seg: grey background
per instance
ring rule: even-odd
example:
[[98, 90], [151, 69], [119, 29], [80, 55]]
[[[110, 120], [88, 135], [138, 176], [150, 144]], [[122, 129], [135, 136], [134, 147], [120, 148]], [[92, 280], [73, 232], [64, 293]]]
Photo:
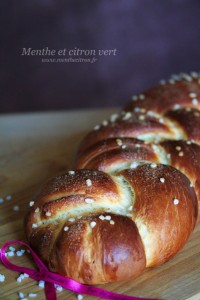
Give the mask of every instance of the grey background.
[[[59, 1], [47, 0], [25, 1], [26, 0], [16, 1], [2, 0], [0, 16], [1, 24], [0, 30], [1, 46], [0, 91], [0, 113], [87, 108], [118, 106], [123, 106], [129, 99], [131, 95], [141, 91], [155, 84], [161, 79], [169, 77], [173, 73], [196, 71], [200, 71], [200, 0], [176, 0], [172, 1], [144, 0], [96, 0], [92, 1], [86, 0]], [[99, 57], [96, 63], [42, 63], [39, 56], [21, 56], [23, 47], [37, 49], [48, 47], [57, 50], [65, 48], [69, 50], [77, 47], [81, 49], [117, 49], [117, 56]]]

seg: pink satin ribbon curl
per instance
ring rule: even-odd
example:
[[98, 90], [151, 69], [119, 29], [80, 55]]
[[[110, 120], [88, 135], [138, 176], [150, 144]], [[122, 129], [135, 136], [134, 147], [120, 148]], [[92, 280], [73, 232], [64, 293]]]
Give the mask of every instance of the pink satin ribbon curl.
[[[141, 298], [119, 294], [108, 291], [92, 286], [81, 284], [69, 278], [50, 272], [48, 269], [32, 249], [29, 245], [21, 241], [9, 241], [4, 244], [0, 250], [0, 258], [3, 264], [9, 269], [16, 272], [25, 273], [29, 275], [33, 279], [37, 281], [41, 280], [45, 281], [45, 292], [47, 300], [56, 300], [56, 293], [55, 284], [59, 285], [66, 289], [70, 290], [76, 293], [99, 297], [100, 298], [114, 300], [159, 300], [157, 299]], [[30, 254], [31, 254], [38, 268], [38, 272], [30, 268], [18, 266], [13, 264], [7, 259], [6, 254], [6, 248], [12, 245], [21, 245], [26, 247], [30, 250]]]

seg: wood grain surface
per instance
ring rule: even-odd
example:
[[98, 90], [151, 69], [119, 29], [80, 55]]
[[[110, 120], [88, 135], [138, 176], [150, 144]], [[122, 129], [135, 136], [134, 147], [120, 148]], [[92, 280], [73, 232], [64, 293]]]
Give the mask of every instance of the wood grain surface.
[[[69, 168], [78, 144], [87, 131], [107, 117], [117, 109], [103, 110], [102, 110], [35, 113], [27, 114], [0, 115], [0, 198], [2, 203], [0, 203], [0, 247], [5, 242], [11, 240], [19, 240], [26, 241], [23, 228], [23, 219], [29, 205], [30, 201], [36, 192], [47, 179]], [[157, 268], [147, 270], [144, 274], [132, 281], [108, 284], [101, 286], [102, 288], [124, 294], [143, 297], [156, 297], [160, 299], [171, 300], [200, 300], [200, 249], [199, 245], [200, 237], [200, 226], [198, 226], [193, 233], [188, 242], [178, 255], [169, 262]], [[5, 275], [5, 281], [0, 283], [0, 299], [7, 300], [15, 300], [19, 299], [18, 292], [23, 292], [26, 298], [29, 292], [37, 293], [37, 297], [28, 299], [45, 299], [44, 290], [38, 287], [38, 283], [29, 278], [25, 279], [19, 284], [16, 280], [19, 274], [6, 269], [0, 262], [0, 274]], [[15, 256], [10, 258], [11, 261], [19, 265], [34, 266], [29, 254], [25, 254], [21, 257]], [[68, 299], [77, 300], [77, 295], [69, 291], [57, 292], [58, 300], [63, 299]], [[84, 296], [84, 299], [98, 299], [94, 297]]]

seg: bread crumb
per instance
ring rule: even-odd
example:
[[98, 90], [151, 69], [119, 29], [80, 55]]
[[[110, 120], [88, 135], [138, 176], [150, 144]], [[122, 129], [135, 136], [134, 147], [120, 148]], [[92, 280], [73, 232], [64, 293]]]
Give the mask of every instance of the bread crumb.
[[51, 216], [51, 212], [46, 212], [45, 215], [49, 217]]
[[140, 94], [139, 97], [140, 100], [144, 100], [145, 99], [145, 95], [144, 94]]
[[138, 100], [138, 96], [137, 95], [133, 95], [132, 98], [133, 101], [137, 101]]
[[90, 227], [93, 228], [96, 226], [96, 222], [94, 221], [93, 220], [90, 224]]
[[56, 289], [57, 292], [58, 290], [60, 293], [63, 289], [63, 287], [59, 285], [55, 285]]
[[14, 252], [16, 249], [13, 247], [11, 246], [10, 245], [9, 250]]
[[71, 170], [72, 171], [68, 171], [68, 174], [73, 175], [75, 174], [75, 171]]
[[30, 293], [27, 295], [31, 298], [37, 297], [37, 294], [35, 293]]
[[0, 275], [0, 282], [4, 282], [5, 280], [5, 275], [1, 274]]
[[103, 126], [107, 126], [108, 125], [108, 121], [106, 120], [105, 119], [102, 123]]
[[181, 147], [180, 146], [176, 146], [176, 150], [179, 151], [181, 150]]
[[125, 215], [128, 217], [132, 217], [132, 214], [128, 213]]
[[173, 201], [174, 205], [178, 205], [179, 204], [179, 200], [175, 198]]
[[197, 97], [197, 94], [193, 92], [191, 92], [190, 94], [189, 92], [189, 97], [193, 98]]
[[12, 251], [8, 251], [7, 254], [7, 256], [12, 257], [14, 256], [14, 252]]
[[69, 222], [74, 222], [75, 220], [75, 218], [69, 218]]
[[175, 104], [173, 107], [174, 110], [176, 110], [180, 109], [181, 106], [179, 104]]
[[23, 279], [29, 277], [29, 275], [25, 273], [22, 273], [22, 275], [21, 273], [17, 279], [17, 282], [20, 283], [21, 283]]
[[23, 249], [19, 250], [16, 252], [17, 257], [18, 256], [22, 256], [25, 252], [25, 250]]
[[165, 182], [165, 178], [160, 178], [160, 182], [164, 183]]
[[98, 125], [97, 124], [94, 128], [95, 131], [100, 129], [100, 126]]
[[86, 181], [86, 185], [89, 187], [92, 186], [92, 182], [91, 179], [87, 179]]
[[85, 198], [85, 202], [88, 204], [90, 204], [94, 202], [95, 201], [91, 198]]
[[197, 104], [198, 106], [198, 101], [195, 97], [192, 101], [192, 104], [196, 106]]
[[157, 166], [157, 164], [155, 163], [151, 163], [150, 167], [151, 165], [151, 168], [156, 168]]
[[16, 212], [20, 210], [19, 206], [18, 205], [14, 205], [16, 206], [13, 206], [13, 210], [16, 211]]
[[139, 118], [139, 120], [145, 120], [145, 116], [144, 115], [140, 115]]
[[120, 139], [116, 139], [116, 142], [118, 146], [122, 146], [122, 140]]
[[140, 148], [142, 146], [139, 144], [135, 144], [136, 149], [137, 148]]
[[23, 299], [24, 297], [24, 293], [20, 292], [18, 294], [20, 299]]
[[39, 287], [44, 288], [45, 282], [42, 280], [40, 280], [38, 284]]
[[118, 114], [112, 114], [110, 117], [110, 122], [112, 123], [116, 121], [118, 117]]
[[132, 115], [132, 113], [130, 112], [126, 112], [122, 119], [123, 120], [128, 120]]

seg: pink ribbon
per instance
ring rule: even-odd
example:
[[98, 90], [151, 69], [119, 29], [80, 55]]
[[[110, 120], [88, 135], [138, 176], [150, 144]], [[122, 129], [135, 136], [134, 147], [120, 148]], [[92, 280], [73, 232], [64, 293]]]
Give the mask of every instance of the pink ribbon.
[[[32, 249], [30, 246], [23, 242], [19, 241], [9, 241], [4, 244], [0, 250], [0, 258], [2, 262], [7, 268], [12, 270], [12, 271], [24, 273], [28, 274], [31, 278], [37, 280], [37, 281], [41, 280], [45, 281], [45, 292], [47, 300], [56, 300], [56, 292], [54, 284], [60, 285], [64, 288], [80, 294], [90, 295], [105, 299], [118, 300], [159, 300], [157, 299], [141, 298], [123, 295], [104, 290], [103, 289], [92, 286], [81, 284], [69, 278], [50, 272], [48, 269]], [[28, 248], [38, 268], [38, 272], [30, 268], [18, 266], [13, 264], [7, 259], [6, 254], [6, 248], [15, 244], [22, 245]]]

